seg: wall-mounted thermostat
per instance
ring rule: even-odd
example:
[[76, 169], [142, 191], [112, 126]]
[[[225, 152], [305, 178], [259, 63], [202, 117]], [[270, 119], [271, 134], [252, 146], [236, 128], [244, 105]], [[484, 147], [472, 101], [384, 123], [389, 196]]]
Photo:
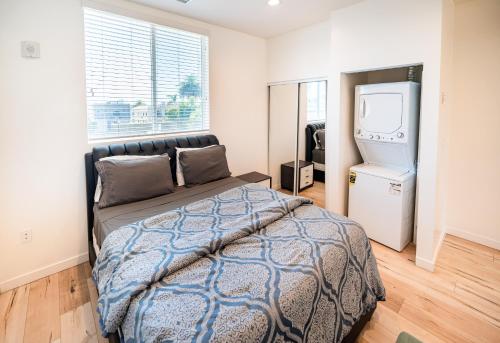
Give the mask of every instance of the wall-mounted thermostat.
[[29, 58], [39, 58], [40, 56], [40, 46], [38, 42], [28, 41], [22, 41], [21, 44], [21, 53], [22, 57]]

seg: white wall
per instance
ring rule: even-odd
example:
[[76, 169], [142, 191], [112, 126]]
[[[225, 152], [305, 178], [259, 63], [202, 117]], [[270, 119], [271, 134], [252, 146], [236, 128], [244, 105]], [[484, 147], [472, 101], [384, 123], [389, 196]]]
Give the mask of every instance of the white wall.
[[438, 148], [440, 129], [439, 114], [442, 17], [442, 1], [431, 0], [413, 1], [387, 0], [367, 0], [360, 3], [333, 12], [331, 17], [332, 33], [331, 41], [332, 61], [330, 69], [329, 102], [329, 111], [327, 117], [327, 143], [329, 147], [326, 158], [327, 178], [326, 186], [327, 198], [327, 208], [339, 213], [346, 213], [344, 193], [337, 190], [347, 188], [347, 176], [344, 172], [349, 163], [341, 144], [345, 135], [353, 134], [342, 130], [341, 101], [341, 74], [346, 72], [361, 71], [424, 63], [420, 126], [421, 134], [419, 151], [420, 157], [418, 190], [419, 194], [418, 213], [417, 256], [417, 264], [432, 270], [437, 248], [435, 233], [438, 222], [437, 208], [439, 199], [437, 193], [440, 162]]
[[[367, 83], [367, 73], [354, 73], [350, 74], [342, 74], [340, 80], [340, 105], [339, 114], [340, 118], [339, 127], [339, 132], [350, 133], [341, 135], [340, 140], [335, 140], [341, 147], [343, 163], [340, 170], [335, 170], [335, 174], [340, 174], [345, 176], [344, 181], [347, 182], [347, 177], [350, 167], [362, 163], [363, 161], [354, 139], [354, 116], [355, 98], [354, 94], [356, 85]], [[347, 215], [348, 203], [348, 187], [341, 187], [336, 189], [337, 194], [339, 199], [344, 199], [340, 207], [344, 208], [344, 215]], [[332, 132], [331, 128], [327, 126], [327, 132], [329, 136]], [[327, 193], [325, 199], [331, 198], [331, 193]], [[330, 155], [330, 160], [332, 159]]]
[[[289, 83], [293, 81], [313, 79], [326, 79], [329, 71], [330, 49], [330, 21], [325, 21], [281, 35], [271, 38], [267, 40], [267, 77], [269, 83]], [[270, 172], [273, 176], [273, 182], [275, 186], [279, 186], [280, 163], [294, 160], [295, 134], [276, 135], [270, 132], [270, 156], [269, 162]], [[307, 96], [306, 87], [304, 83], [300, 93], [300, 101], [299, 146], [299, 159], [304, 159], [305, 153], [305, 129], [307, 122], [306, 102]], [[271, 121], [280, 121], [282, 126], [287, 124], [285, 128], [296, 126], [297, 96], [293, 102], [288, 104], [274, 102], [271, 95], [271, 101], [274, 106], [288, 107], [288, 114], [281, 112], [281, 118], [270, 118]], [[271, 154], [271, 151], [282, 150], [281, 154]], [[284, 150], [280, 147], [284, 144], [289, 148]], [[285, 158], [287, 155], [292, 158]], [[290, 112], [290, 108], [295, 110]]]
[[446, 204], [445, 208], [447, 232], [468, 239], [500, 249], [500, 134], [500, 95], [499, 91], [500, 69], [500, 2], [496, 0], [478, 0], [458, 3], [455, 10], [454, 78], [453, 114], [450, 125], [449, 157], [446, 178]]
[[268, 62], [267, 73], [269, 82], [278, 82], [326, 77], [328, 74], [328, 69], [330, 57], [330, 22], [326, 21], [313, 25], [272, 38], [267, 41], [268, 55]]
[[[267, 77], [269, 83], [287, 83], [312, 79], [326, 79], [329, 71], [330, 49], [330, 21], [325, 21], [280, 35], [267, 40]], [[307, 89], [304, 83], [300, 93], [299, 148], [299, 159], [305, 159], [305, 128], [307, 124], [307, 114], [306, 109]], [[295, 137], [290, 136], [284, 140], [282, 136], [276, 137], [270, 132], [270, 150], [275, 150], [274, 143], [279, 141], [291, 147], [295, 145]], [[280, 164], [284, 162], [271, 156], [269, 161], [271, 173], [278, 173]], [[296, 124], [296, 111], [297, 101], [295, 97], [295, 112], [290, 113], [287, 118], [288, 126]], [[273, 184], [279, 185], [279, 179], [273, 176]]]
[[453, 0], [444, 0], [442, 8], [441, 56], [440, 77], [439, 129], [438, 148], [439, 163], [438, 168], [438, 183], [437, 190], [438, 198], [436, 210], [438, 214], [434, 234], [434, 251], [439, 251], [440, 238], [444, 238], [446, 227], [445, 219], [446, 217], [446, 210], [445, 206], [448, 200], [446, 190], [447, 186], [447, 177], [449, 166], [448, 161], [450, 157], [448, 152], [450, 139], [450, 123], [453, 112], [453, 100], [454, 96], [453, 87], [453, 76], [454, 44], [455, 34], [454, 30], [455, 8]]
[[[83, 154], [91, 149], [87, 142], [86, 125], [83, 23], [81, 0], [2, 0], [0, 4], [0, 140], [0, 155], [3, 159], [0, 174], [2, 194], [0, 201], [0, 290], [5, 289], [83, 261], [87, 256], [87, 242], [84, 165]], [[227, 148], [230, 167], [234, 175], [254, 170], [265, 172], [267, 168], [267, 128], [266, 43], [263, 39], [122, 1], [107, 1], [113, 6], [161, 23], [175, 22], [208, 32], [210, 39], [211, 130]], [[41, 42], [41, 58], [32, 60], [20, 58], [20, 43], [23, 39]], [[20, 231], [31, 228], [33, 235], [33, 242], [20, 245]]]

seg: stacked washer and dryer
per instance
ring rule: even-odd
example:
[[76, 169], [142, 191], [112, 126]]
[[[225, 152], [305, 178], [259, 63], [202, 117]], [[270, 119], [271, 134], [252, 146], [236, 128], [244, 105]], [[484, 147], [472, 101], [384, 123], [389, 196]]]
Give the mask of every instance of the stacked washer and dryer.
[[356, 86], [355, 93], [354, 138], [365, 163], [350, 167], [349, 180], [349, 201], [348, 217], [363, 225], [368, 237], [400, 252], [413, 238], [415, 204], [420, 92], [420, 84], [415, 82], [404, 82], [373, 84]]

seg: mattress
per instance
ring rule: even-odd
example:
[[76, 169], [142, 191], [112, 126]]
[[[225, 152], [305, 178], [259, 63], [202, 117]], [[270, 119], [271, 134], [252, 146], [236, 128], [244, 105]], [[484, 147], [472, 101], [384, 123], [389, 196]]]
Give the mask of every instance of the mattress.
[[313, 149], [312, 154], [312, 161], [321, 164], [325, 164], [325, 150], [323, 149]]
[[238, 187], [248, 183], [237, 178], [231, 177], [224, 179], [193, 187], [177, 187], [173, 193], [142, 201], [100, 209], [94, 204], [94, 230], [95, 244], [100, 248], [105, 238], [112, 232], [125, 225], [132, 223], [166, 212], [186, 205], [190, 203], [216, 195], [233, 188]]

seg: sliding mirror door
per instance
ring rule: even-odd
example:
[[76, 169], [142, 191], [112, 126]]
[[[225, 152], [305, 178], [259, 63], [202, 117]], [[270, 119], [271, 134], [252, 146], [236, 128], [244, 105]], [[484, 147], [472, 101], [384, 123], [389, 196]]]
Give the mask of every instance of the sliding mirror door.
[[303, 82], [299, 84], [300, 91], [299, 132], [299, 140], [298, 144], [299, 158], [300, 173], [298, 183], [298, 190], [299, 194], [313, 199], [315, 204], [324, 207], [325, 203], [325, 154], [326, 150], [325, 141], [326, 132], [325, 128], [326, 122], [327, 100], [327, 81], [321, 80], [319, 81], [313, 81]]
[[269, 88], [270, 103], [269, 114], [269, 172], [273, 179], [273, 188], [290, 193], [303, 195], [312, 198], [319, 206], [324, 206], [325, 200], [324, 192], [325, 188], [325, 129], [327, 102], [327, 82], [322, 80], [296, 83], [273, 85]]
[[272, 177], [273, 188], [296, 193], [296, 179], [294, 169], [297, 154], [297, 150], [299, 91], [299, 86], [296, 82], [295, 84], [284, 84], [269, 86], [269, 172]]

